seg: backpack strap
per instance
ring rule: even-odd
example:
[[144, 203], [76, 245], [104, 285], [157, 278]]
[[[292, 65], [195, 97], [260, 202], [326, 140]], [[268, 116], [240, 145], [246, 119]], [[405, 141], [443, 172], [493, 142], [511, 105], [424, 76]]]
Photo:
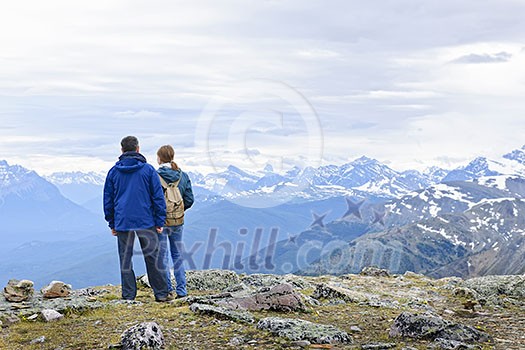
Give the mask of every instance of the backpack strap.
[[[161, 183], [162, 187], [165, 189], [167, 189], [168, 188], [170, 184], [167, 183], [162, 176], [159, 175], [159, 176]], [[181, 177], [179, 177], [179, 178], [176, 182], [172, 183], [176, 185], [174, 186], [178, 186], [181, 180]]]

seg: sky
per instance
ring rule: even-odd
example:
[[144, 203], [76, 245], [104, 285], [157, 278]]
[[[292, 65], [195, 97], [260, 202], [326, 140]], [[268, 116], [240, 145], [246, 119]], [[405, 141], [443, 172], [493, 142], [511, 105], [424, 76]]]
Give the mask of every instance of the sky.
[[408, 1], [300, 0], [88, 1], [20, 1], [2, 2], [0, 12], [0, 158], [47, 174], [57, 171], [100, 171], [109, 169], [120, 153], [119, 139], [130, 134], [140, 137], [141, 150], [153, 164], [158, 146], [172, 143], [181, 168], [205, 172], [218, 171], [231, 164], [250, 170], [262, 169], [268, 163], [281, 172], [292, 166], [342, 164], [364, 155], [377, 159], [398, 170], [439, 166], [449, 169], [461, 166], [478, 156], [496, 158], [525, 144], [525, 26], [525, 0]]

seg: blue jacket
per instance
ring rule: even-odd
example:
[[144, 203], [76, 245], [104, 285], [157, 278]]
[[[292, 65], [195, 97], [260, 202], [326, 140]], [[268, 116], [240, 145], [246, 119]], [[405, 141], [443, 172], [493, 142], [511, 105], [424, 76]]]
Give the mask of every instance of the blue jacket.
[[136, 152], [125, 152], [119, 157], [119, 161], [111, 168], [106, 178], [104, 189], [104, 214], [110, 228], [120, 232], [157, 227], [163, 227], [166, 217], [166, 207], [163, 190], [158, 176], [153, 166], [147, 164], [144, 156]]
[[192, 206], [194, 202], [194, 198], [192, 188], [191, 181], [186, 173], [181, 170], [174, 170], [170, 168], [162, 166], [158, 170], [159, 175], [165, 180], [168, 184], [173, 183], [180, 179], [181, 179], [178, 185], [179, 190], [183, 199], [184, 205], [184, 210], [188, 209]]

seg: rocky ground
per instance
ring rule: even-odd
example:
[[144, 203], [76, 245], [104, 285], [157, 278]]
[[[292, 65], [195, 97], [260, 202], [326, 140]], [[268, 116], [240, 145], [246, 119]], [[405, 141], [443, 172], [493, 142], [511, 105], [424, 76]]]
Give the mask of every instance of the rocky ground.
[[[466, 280], [457, 278], [431, 279], [418, 274], [390, 275], [384, 270], [368, 268], [358, 275], [310, 277], [265, 275], [240, 275], [223, 270], [191, 271], [187, 273], [190, 296], [167, 303], [155, 303], [146, 278], [140, 280], [141, 287], [136, 302], [119, 301], [119, 288], [114, 286], [68, 291], [64, 295], [45, 296], [37, 291], [25, 301], [8, 301], [0, 294], [0, 349], [79, 349], [140, 348], [140, 344], [175, 349], [259, 348], [264, 349], [464, 349], [525, 349], [525, 276], [491, 276]], [[13, 282], [7, 289], [14, 293], [19, 287], [27, 288], [27, 282], [17, 284]]]

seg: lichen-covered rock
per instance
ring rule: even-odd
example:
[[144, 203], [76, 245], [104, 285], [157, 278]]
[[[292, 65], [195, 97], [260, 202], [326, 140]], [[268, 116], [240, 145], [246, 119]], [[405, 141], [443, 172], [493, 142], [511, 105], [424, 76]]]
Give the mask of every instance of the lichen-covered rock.
[[222, 291], [235, 285], [240, 284], [241, 281], [239, 277], [235, 272], [228, 270], [203, 270], [199, 271], [195, 270], [186, 272], [187, 288], [191, 290], [208, 291]]
[[314, 344], [352, 343], [352, 338], [345, 332], [331, 325], [318, 324], [299, 319], [268, 317], [260, 320], [257, 325], [257, 328], [263, 330], [267, 330], [274, 334], [288, 339], [292, 341], [306, 340]]
[[205, 304], [193, 303], [195, 304], [190, 305], [190, 310], [196, 313], [211, 315], [220, 319], [231, 320], [236, 322], [249, 323], [254, 323], [255, 319], [251, 313], [244, 311], [235, 311], [222, 307]]
[[306, 289], [312, 287], [311, 283], [307, 281], [303, 278], [292, 274], [285, 275], [283, 276], [279, 275], [265, 274], [248, 274], [241, 277], [242, 282], [249, 286], [257, 288], [262, 287], [272, 287], [281, 284], [286, 283], [291, 285], [295, 288], [300, 289]]
[[57, 311], [55, 310], [49, 309], [45, 309], [41, 311], [41, 313], [42, 319], [46, 322], [50, 322], [59, 320], [63, 318], [64, 316]]
[[338, 299], [343, 300], [347, 302], [358, 303], [366, 303], [369, 299], [365, 293], [354, 291], [338, 285], [322, 283], [318, 284], [312, 296], [313, 298], [318, 299]]
[[21, 280], [21, 281], [13, 279], [8, 282], [8, 285], [4, 289], [3, 293], [6, 300], [10, 302], [19, 302], [26, 301], [32, 298], [34, 291], [34, 282], [27, 280]]
[[438, 338], [470, 343], [477, 342], [487, 342], [491, 337], [487, 334], [469, 326], [454, 323], [428, 312], [423, 314], [414, 314], [407, 312], [402, 312], [394, 321], [389, 333], [391, 337], [405, 337], [419, 339], [434, 340]]
[[360, 273], [360, 275], [365, 276], [384, 277], [389, 277], [390, 273], [385, 269], [381, 269], [377, 267], [373, 266], [365, 266]]
[[502, 295], [520, 300], [525, 300], [525, 275], [507, 275], [503, 276], [487, 276], [474, 278], [464, 281], [460, 286], [471, 289], [475, 291], [483, 297], [489, 299], [494, 299]]
[[292, 311], [304, 311], [306, 308], [303, 298], [300, 294], [294, 291], [292, 286], [288, 284], [281, 284], [270, 288], [264, 288], [252, 295], [230, 298], [217, 301], [217, 305], [232, 309], [239, 309], [252, 311], [269, 310], [289, 312]]
[[453, 294], [458, 297], [463, 298], [471, 299], [475, 299], [479, 298], [479, 294], [474, 290], [469, 288], [463, 287], [458, 287], [453, 290]]
[[121, 349], [126, 350], [162, 349], [164, 346], [164, 337], [160, 326], [154, 322], [146, 322], [139, 324], [132, 327], [123, 332], [121, 336]]
[[72, 288], [71, 285], [65, 284], [64, 282], [58, 281], [52, 281], [49, 285], [41, 289], [41, 292], [44, 298], [49, 298], [49, 299], [53, 298], [68, 297], [71, 293]]

